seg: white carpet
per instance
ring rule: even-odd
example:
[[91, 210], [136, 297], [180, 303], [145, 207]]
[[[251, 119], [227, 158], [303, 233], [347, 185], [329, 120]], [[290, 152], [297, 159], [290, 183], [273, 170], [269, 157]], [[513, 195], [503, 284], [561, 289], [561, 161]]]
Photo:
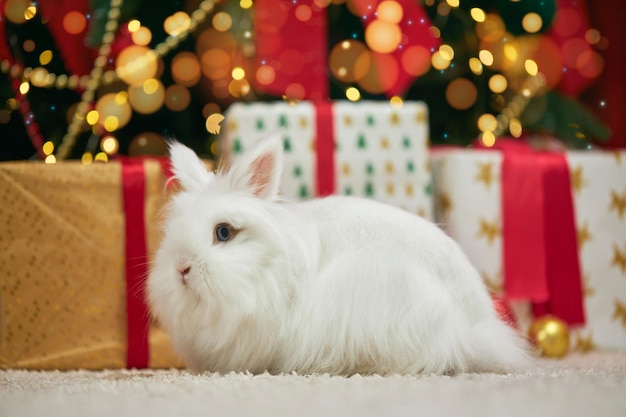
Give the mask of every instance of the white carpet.
[[224, 375], [210, 374], [195, 375], [176, 370], [156, 371], [117, 370], [98, 372], [79, 371], [57, 372], [0, 371], [0, 417], [35, 416], [67, 417], [78, 416], [155, 416], [273, 416], [383, 416], [387, 417], [427, 415], [448, 416], [495, 416], [500, 417], [569, 416], [626, 416], [626, 352], [579, 355], [571, 354], [563, 360], [541, 360], [529, 370], [507, 375], [481, 374], [463, 374], [455, 376], [389, 377], [341, 377], [284, 375], [280, 376], [235, 374]]

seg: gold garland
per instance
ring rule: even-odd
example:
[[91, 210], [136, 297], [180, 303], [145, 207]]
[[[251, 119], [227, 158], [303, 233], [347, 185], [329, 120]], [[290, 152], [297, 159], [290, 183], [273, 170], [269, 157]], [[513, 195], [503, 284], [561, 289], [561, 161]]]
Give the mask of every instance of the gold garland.
[[[93, 68], [89, 75], [82, 76], [61, 74], [45, 73], [41, 77], [42, 73], [30, 67], [23, 68], [18, 64], [13, 65], [7, 60], [1, 60], [0, 65], [0, 70], [5, 73], [9, 73], [14, 78], [22, 78], [23, 82], [31, 83], [44, 88], [71, 89], [84, 89], [80, 101], [58, 149], [56, 156], [57, 160], [67, 159], [70, 155], [82, 126], [89, 108], [94, 99], [96, 90], [103, 85], [111, 84], [119, 79], [118, 73], [126, 68], [120, 67], [115, 70], [104, 71], [111, 48], [111, 44], [119, 27], [119, 21], [123, 0], [111, 0], [105, 30]], [[167, 55], [192, 33], [197, 29], [198, 25], [204, 22], [207, 15], [215, 8], [215, 0], [203, 0], [191, 14], [189, 27], [169, 36], [146, 54], [161, 58]]]
[[539, 72], [537, 75], [529, 76], [525, 81], [520, 90], [520, 93], [515, 95], [508, 103], [496, 118], [497, 124], [495, 130], [486, 130], [481, 135], [481, 139], [484, 145], [491, 147], [495, 142], [496, 138], [504, 134], [509, 129], [511, 121], [518, 118], [524, 111], [532, 98], [538, 93], [541, 88], [545, 86], [545, 76]]
[[115, 33], [119, 26], [119, 20], [121, 13], [122, 0], [111, 0], [108, 15], [108, 19], [105, 28], [105, 33], [102, 38], [97, 57], [94, 61], [94, 66], [85, 85], [86, 89], [81, 96], [81, 100], [78, 105], [59, 148], [56, 157], [60, 160], [66, 159], [70, 155], [82, 126], [85, 121], [85, 116], [95, 96], [95, 92], [100, 86], [103, 74], [103, 69], [107, 61], [107, 56], [110, 52], [111, 44], [115, 38]]

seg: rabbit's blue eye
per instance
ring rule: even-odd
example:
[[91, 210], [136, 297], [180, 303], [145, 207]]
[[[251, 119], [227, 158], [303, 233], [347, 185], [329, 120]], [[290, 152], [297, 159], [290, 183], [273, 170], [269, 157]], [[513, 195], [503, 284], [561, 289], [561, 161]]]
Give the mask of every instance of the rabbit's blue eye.
[[215, 231], [215, 237], [218, 242], [226, 242], [230, 240], [233, 234], [232, 226], [231, 226], [227, 224], [220, 224], [216, 226]]

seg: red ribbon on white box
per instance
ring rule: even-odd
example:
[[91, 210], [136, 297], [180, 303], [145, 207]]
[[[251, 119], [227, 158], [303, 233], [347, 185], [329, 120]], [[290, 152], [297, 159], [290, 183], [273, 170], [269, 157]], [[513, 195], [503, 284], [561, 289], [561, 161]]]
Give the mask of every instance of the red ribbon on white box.
[[127, 368], [147, 368], [149, 356], [148, 334], [149, 316], [144, 293], [143, 283], [147, 274], [147, 250], [144, 213], [145, 205], [145, 183], [144, 158], [121, 158], [123, 199], [125, 218], [126, 287], [127, 327]]
[[571, 325], [580, 325], [585, 323], [582, 289], [582, 284], [569, 170], [565, 156], [561, 153], [536, 151], [523, 141], [511, 139], [499, 139], [493, 148], [485, 148], [477, 141], [476, 148], [500, 150], [503, 154], [502, 171], [503, 253], [504, 267], [504, 295], [507, 300], [532, 300], [534, 316], [540, 316], [548, 313], [559, 317]]

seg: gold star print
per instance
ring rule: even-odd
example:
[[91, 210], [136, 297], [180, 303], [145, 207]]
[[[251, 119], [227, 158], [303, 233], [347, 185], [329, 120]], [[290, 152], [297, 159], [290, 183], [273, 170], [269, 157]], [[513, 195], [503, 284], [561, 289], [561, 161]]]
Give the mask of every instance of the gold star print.
[[418, 124], [422, 124], [426, 123], [427, 119], [426, 114], [424, 111], [420, 111], [416, 114], [416, 118], [415, 119]]
[[396, 125], [400, 123], [400, 116], [396, 113], [395, 112], [391, 114], [390, 121], [392, 125]]
[[424, 208], [423, 207], [419, 207], [417, 211], [417, 215], [420, 217], [426, 217], [426, 212]]
[[577, 238], [579, 250], [582, 250], [585, 244], [592, 240], [592, 236], [589, 230], [588, 225], [587, 223], [584, 223], [581, 227], [577, 229]]
[[497, 273], [494, 277], [490, 276], [485, 272], [481, 272], [481, 277], [487, 288], [491, 292], [497, 294], [501, 294], [503, 289], [502, 282], [500, 278], [500, 273]]
[[391, 196], [393, 195], [395, 191], [395, 187], [394, 187], [393, 183], [388, 183], [386, 187], [387, 194]]
[[308, 123], [309, 123], [308, 119], [306, 117], [302, 117], [299, 119], [299, 123], [300, 127], [304, 129], [304, 128], [308, 127]]
[[348, 163], [344, 163], [342, 166], [342, 174], [345, 176], [350, 176], [351, 172], [351, 168], [349, 164]]
[[611, 190], [611, 202], [609, 207], [609, 211], [613, 211], [613, 210], [617, 211], [619, 217], [621, 220], [626, 210], [626, 190], [620, 196], [615, 190]]
[[576, 332], [573, 350], [583, 353], [586, 353], [598, 349], [593, 340], [593, 335], [591, 331], [589, 333], [586, 337], [582, 335], [582, 331]]
[[624, 251], [620, 250], [620, 247], [616, 244], [614, 242], [613, 248], [613, 252], [614, 252], [612, 261], [612, 265], [616, 266], [620, 268], [623, 274], [626, 274], [626, 243], [624, 246]]
[[389, 173], [390, 175], [394, 173], [394, 164], [391, 162], [387, 162], [385, 166], [385, 169], [388, 175]]
[[386, 150], [389, 149], [389, 141], [387, 137], [382, 137], [380, 143], [381, 148]]
[[483, 237], [487, 239], [489, 245], [491, 245], [496, 238], [500, 235], [500, 229], [499, 225], [497, 221], [489, 223], [486, 219], [482, 218], [479, 220], [480, 226], [479, 224], [478, 238]]
[[228, 129], [228, 130], [232, 132], [236, 132], [238, 128], [238, 125], [236, 121], [232, 120], [227, 123]]
[[477, 162], [478, 172], [475, 178], [478, 182], [483, 182], [487, 188], [490, 186], [494, 179], [493, 170], [492, 172], [493, 166], [493, 162], [487, 162], [485, 163]]
[[589, 285], [590, 278], [588, 274], [584, 274], [583, 277], [583, 292], [585, 297], [589, 297], [595, 295], [595, 289]]
[[310, 141], [309, 146], [312, 153], [315, 153], [316, 151], [316, 140], [314, 136]]
[[571, 184], [576, 193], [579, 193], [583, 187], [587, 185], [587, 182], [584, 177], [582, 165], [577, 167], [573, 168], [570, 174], [571, 176]]
[[349, 126], [351, 126], [353, 123], [352, 118], [348, 115], [347, 114], [344, 118], [344, 125]]
[[614, 305], [615, 309], [613, 315], [611, 319], [613, 321], [617, 321], [615, 320], [621, 321], [622, 327], [626, 327], [626, 304], [622, 303], [620, 300], [616, 299], [614, 302]]
[[617, 163], [617, 165], [621, 165], [622, 159], [622, 152], [618, 151], [613, 151], [615, 152], [612, 152], [615, 159]]
[[405, 190], [406, 194], [408, 197], [412, 197], [414, 194], [414, 189], [413, 184], [409, 183], [407, 184], [406, 185]]
[[437, 204], [442, 214], [444, 214], [444, 215], [449, 212], [452, 208], [452, 202], [448, 194], [444, 193], [440, 193], [438, 194], [437, 195]]

